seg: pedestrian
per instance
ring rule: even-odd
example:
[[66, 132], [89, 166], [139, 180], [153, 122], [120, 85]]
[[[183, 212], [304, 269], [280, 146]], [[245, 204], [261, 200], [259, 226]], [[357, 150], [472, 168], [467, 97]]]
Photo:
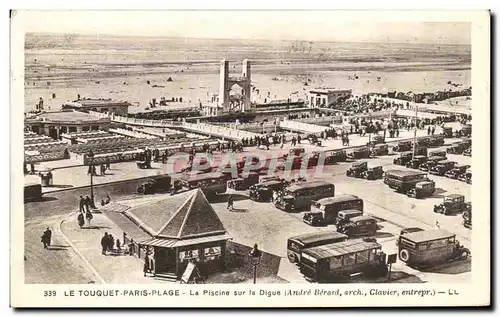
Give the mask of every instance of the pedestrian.
[[105, 233], [101, 240], [102, 252], [103, 255], [106, 255], [107, 246], [108, 242], [108, 234], [106, 231]]
[[116, 240], [116, 245], [118, 253], [121, 253], [121, 244], [119, 239]]
[[80, 196], [79, 205], [79, 209], [80, 213], [84, 212], [85, 198], [84, 200], [83, 196]]
[[131, 255], [135, 254], [135, 245], [133, 239], [131, 239], [129, 243], [129, 255]]
[[109, 170], [110, 170], [110, 160], [108, 156], [106, 159], [106, 169]]
[[227, 208], [228, 210], [233, 211], [233, 207], [234, 201], [233, 195], [229, 195], [228, 199], [228, 203]]
[[84, 203], [86, 211], [86, 212], [90, 212], [90, 207], [92, 203], [91, 200], [89, 196], [86, 196]]
[[47, 238], [47, 243], [49, 247], [51, 244], [51, 238], [52, 234], [51, 230], [47, 227], [45, 232], [43, 233], [46, 234]]
[[91, 223], [91, 221], [93, 218], [92, 212], [88, 211], [86, 213], [86, 217], [88, 225], [89, 227]]
[[440, 226], [440, 225], [438, 221], [436, 219], [435, 225], [439, 230]]
[[144, 277], [146, 277], [146, 273], [150, 272], [149, 271], [149, 263], [148, 259], [145, 259], [143, 269]]
[[46, 230], [41, 237], [41, 241], [43, 244], [44, 249], [48, 249], [48, 238]]
[[85, 221], [84, 216], [82, 212], [80, 212], [77, 218], [80, 229], [82, 229], [85, 223]]
[[115, 243], [114, 238], [110, 233], [108, 236], [108, 251], [113, 251], [114, 249], [114, 245]]

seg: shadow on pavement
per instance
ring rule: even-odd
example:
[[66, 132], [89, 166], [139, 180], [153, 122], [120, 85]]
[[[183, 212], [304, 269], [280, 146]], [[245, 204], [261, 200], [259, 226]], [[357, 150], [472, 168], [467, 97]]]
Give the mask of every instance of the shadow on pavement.
[[85, 227], [82, 227], [82, 229], [111, 229], [110, 227], [106, 226], [89, 226]]
[[386, 232], [377, 232], [374, 237], [377, 238], [389, 238], [394, 236], [393, 234]]
[[248, 212], [248, 209], [240, 208], [242, 209], [238, 208], [234, 208], [229, 212], [236, 212], [243, 213]]
[[62, 184], [58, 185], [54, 185], [48, 186], [51, 188], [71, 188], [75, 186], [71, 185], [65, 185]]
[[420, 269], [420, 271], [425, 272], [435, 273], [442, 274], [452, 274], [452, 275], [465, 273], [471, 271], [471, 259], [469, 258], [465, 260], [460, 260], [452, 262], [442, 264], [436, 267], [424, 268]]

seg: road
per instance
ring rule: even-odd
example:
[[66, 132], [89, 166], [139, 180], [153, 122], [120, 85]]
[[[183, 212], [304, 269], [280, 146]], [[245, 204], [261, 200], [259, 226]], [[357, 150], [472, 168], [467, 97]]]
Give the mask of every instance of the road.
[[[441, 227], [455, 233], [463, 244], [470, 248], [470, 231], [462, 226], [460, 215], [446, 216], [433, 213], [433, 205], [442, 202], [443, 195], [454, 193], [462, 194], [470, 201], [470, 185], [442, 177], [430, 176], [436, 183], [438, 189], [434, 196], [424, 199], [411, 199], [388, 188], [382, 180], [370, 181], [345, 177], [345, 172], [350, 166], [350, 162], [327, 167], [328, 176], [312, 176], [315, 180], [323, 179], [336, 184], [336, 194], [346, 193], [360, 196], [365, 202], [365, 211], [378, 219], [383, 228], [377, 237], [386, 253], [396, 252], [395, 240], [402, 228], [411, 227], [432, 228], [438, 220]], [[25, 204], [25, 227], [26, 283], [93, 283], [95, 279], [82, 261], [64, 241], [55, 229], [63, 216], [78, 208], [78, 199], [80, 195], [89, 195], [89, 188], [80, 188], [45, 194], [44, 201]], [[298, 213], [289, 214], [277, 209], [270, 203], [257, 203], [240, 196], [235, 203], [240, 212], [227, 212], [225, 201], [212, 204], [227, 229], [234, 236], [234, 241], [247, 245], [257, 243], [265, 251], [286, 258], [286, 239], [294, 235], [321, 230], [330, 230], [334, 228], [320, 228], [312, 227], [302, 222], [302, 214]], [[401, 281], [423, 282], [432, 281], [455, 282], [470, 278], [470, 262], [447, 266], [431, 272], [420, 272], [410, 269], [400, 262], [394, 265], [395, 276]], [[108, 194], [115, 200], [137, 197], [135, 193], [138, 185], [145, 181], [136, 179], [113, 184], [102, 184], [95, 187], [96, 200]], [[281, 260], [280, 276], [292, 282], [305, 282], [295, 266]], [[40, 237], [47, 225], [53, 229], [55, 246], [53, 250], [44, 250], [40, 242]], [[367, 160], [371, 166], [383, 165], [385, 170], [402, 167], [392, 165], [393, 156], [389, 155]], [[457, 155], [449, 155], [449, 159], [464, 164], [470, 164], [470, 158]]]

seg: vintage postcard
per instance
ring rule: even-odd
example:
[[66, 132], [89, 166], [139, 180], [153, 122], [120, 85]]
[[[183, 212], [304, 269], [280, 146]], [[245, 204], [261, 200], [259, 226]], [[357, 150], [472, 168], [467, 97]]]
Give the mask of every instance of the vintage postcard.
[[15, 307], [339, 307], [394, 306], [490, 306], [490, 12], [484, 11], [46, 11], [12, 10], [11, 17], [11, 305]]

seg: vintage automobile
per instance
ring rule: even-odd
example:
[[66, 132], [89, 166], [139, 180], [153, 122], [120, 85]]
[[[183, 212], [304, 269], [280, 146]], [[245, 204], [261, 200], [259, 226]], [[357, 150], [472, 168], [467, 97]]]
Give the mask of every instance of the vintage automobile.
[[427, 173], [418, 171], [408, 170], [387, 170], [384, 174], [384, 184], [388, 185], [391, 188], [396, 190], [397, 192], [406, 194], [410, 190], [415, 187], [417, 183], [424, 182], [433, 182], [427, 178]]
[[403, 166], [410, 162], [413, 156], [413, 152], [411, 151], [407, 151], [405, 152], [401, 152], [398, 157], [394, 158], [393, 160], [393, 164], [397, 165], [401, 165]]
[[447, 153], [452, 154], [462, 154], [470, 145], [463, 141], [456, 141], [458, 142], [454, 142], [451, 146], [446, 149]]
[[404, 234], [398, 241], [398, 255], [399, 259], [411, 267], [415, 268], [428, 267], [443, 263], [459, 260], [466, 260], [470, 255], [470, 250], [461, 245], [456, 238], [456, 235], [441, 229], [431, 229]]
[[438, 147], [444, 145], [445, 143], [443, 134], [438, 134], [434, 135], [428, 136], [429, 140], [427, 144], [428, 147]]
[[446, 150], [435, 150], [428, 153], [429, 158], [430, 157], [433, 157], [438, 156], [446, 158], [447, 156]]
[[[335, 224], [338, 222], [339, 212], [347, 210], [351, 210], [361, 211], [356, 213], [356, 215], [362, 215], [362, 213], [364, 206], [363, 200], [357, 196], [353, 195], [345, 195], [338, 195], [334, 197], [328, 197], [320, 199], [316, 201], [311, 205], [310, 209], [312, 213], [321, 213], [323, 218], [323, 224]], [[345, 219], [347, 216], [343, 215], [341, 219]]]
[[389, 149], [387, 144], [377, 144], [372, 148], [371, 155], [374, 156], [388, 155], [389, 153]]
[[463, 222], [463, 226], [469, 229], [472, 229], [472, 224], [471, 220], [472, 212], [472, 207], [470, 202], [466, 203], [466, 208], [463, 214], [462, 213]]
[[137, 187], [137, 192], [140, 194], [152, 194], [160, 192], [165, 192], [170, 190], [172, 185], [171, 178], [170, 176], [164, 176], [162, 177], [156, 178], [148, 180], [148, 182], [142, 184]]
[[330, 151], [325, 151], [326, 158], [325, 159], [325, 164], [334, 164], [340, 162], [345, 162], [347, 159], [347, 152], [344, 150], [332, 150]]
[[472, 138], [468, 137], [464, 138], [462, 138], [460, 142], [466, 147], [464, 148], [468, 148], [472, 146]]
[[402, 236], [406, 234], [416, 232], [423, 231], [425, 230], [417, 227], [409, 227], [411, 228], [406, 228], [401, 230], [400, 233], [399, 237], [396, 240], [396, 246], [398, 245], [401, 238], [401, 236]]
[[373, 278], [386, 276], [388, 272], [388, 268], [386, 262], [387, 255], [382, 251], [382, 246], [374, 239], [366, 239], [356, 239], [313, 247], [302, 250], [299, 264], [300, 272], [308, 279], [320, 283], [343, 282], [349, 281], [352, 277], [361, 275], [365, 278]]
[[249, 191], [249, 198], [254, 201], [267, 202], [272, 200], [273, 195], [273, 191], [280, 191], [284, 189], [286, 184], [280, 180], [268, 180], [270, 181], [263, 182], [250, 186]]
[[450, 171], [451, 170], [455, 167], [456, 163], [457, 162], [446, 160], [442, 161], [441, 161], [433, 167], [430, 168], [429, 173], [433, 175], [444, 176], [446, 172]]
[[376, 219], [369, 216], [364, 215], [351, 218], [346, 222], [337, 225], [337, 232], [345, 234], [349, 236], [349, 237], [367, 235], [371, 236], [375, 235], [377, 231], [381, 228], [377, 223]]
[[299, 157], [305, 154], [305, 149], [301, 147], [294, 147], [296, 148], [291, 148], [288, 153], [284, 154], [283, 157], [286, 160], [290, 154], [291, 155], [297, 157]]
[[470, 165], [455, 165], [455, 167], [444, 174], [448, 178], [454, 179], [458, 179], [459, 175], [460, 175], [466, 172], [470, 167]]
[[417, 199], [431, 196], [434, 194], [435, 190], [435, 182], [433, 181], [424, 181], [416, 183], [414, 188], [412, 188], [406, 192], [407, 196], [411, 198], [417, 198]]
[[369, 158], [371, 153], [370, 149], [367, 147], [359, 147], [361, 148], [356, 148], [351, 151], [353, 152], [348, 153], [348, 157], [352, 159], [356, 159]]
[[362, 172], [361, 177], [368, 180], [373, 180], [382, 179], [384, 174], [383, 167], [381, 166], [377, 166], [375, 167], [369, 167], [366, 171]]
[[42, 199], [42, 185], [39, 183], [33, 182], [29, 182], [24, 185], [24, 202], [33, 201], [38, 201]]
[[443, 134], [445, 138], [453, 138], [453, 128], [448, 126], [444, 126], [446, 127], [443, 127]]
[[351, 177], [360, 178], [363, 172], [367, 170], [368, 168], [368, 163], [365, 161], [360, 161], [362, 162], [357, 162], [353, 163], [351, 167], [346, 171], [346, 176]]
[[406, 164], [406, 166], [407, 168], [418, 169], [421, 164], [427, 161], [427, 157], [426, 156], [418, 155], [414, 157]]
[[259, 178], [259, 183], [262, 183], [270, 181], [283, 181], [283, 179], [278, 176], [264, 176]]
[[380, 135], [373, 135], [375, 136], [371, 137], [371, 141], [366, 144], [368, 147], [372, 147], [378, 144], [382, 144], [385, 143], [385, 139], [384, 136]]
[[328, 197], [335, 197], [335, 185], [325, 181], [311, 181], [309, 182], [301, 182], [292, 184], [284, 189], [284, 194], [278, 197], [274, 202], [275, 207], [281, 210], [288, 212], [299, 211], [305, 209], [310, 209], [312, 202]]
[[470, 157], [472, 156], [471, 147], [467, 148], [466, 150], [464, 150], [463, 154], [464, 156], [468, 156]]
[[395, 152], [399, 152], [410, 151], [412, 148], [412, 142], [410, 141], [401, 141], [391, 149]]
[[151, 164], [150, 160], [146, 160], [142, 161], [136, 161], [136, 164], [139, 169], [149, 169], [151, 168]]
[[323, 220], [324, 220], [322, 212], [306, 212], [303, 217], [303, 221], [308, 224], [312, 226], [318, 226], [323, 224]]
[[[423, 137], [417, 138], [416, 142], [416, 146], [427, 147], [431, 141], [431, 140], [430, 136], [427, 136]], [[414, 142], [411, 143], [412, 147]]]
[[287, 256], [288, 260], [292, 263], [300, 263], [302, 250], [323, 245], [336, 243], [346, 241], [348, 240], [348, 236], [332, 231], [322, 231], [320, 232], [316, 232], [304, 234], [299, 235], [288, 238], [287, 245]]
[[337, 227], [349, 223], [350, 219], [356, 217], [361, 216], [363, 215], [363, 211], [358, 209], [346, 209], [348, 210], [344, 210], [338, 211], [337, 216], [334, 222], [334, 223]]
[[450, 215], [460, 213], [464, 211], [466, 207], [465, 201], [465, 197], [463, 195], [455, 194], [451, 194], [446, 196], [443, 198], [443, 203], [434, 206], [434, 212], [437, 213], [441, 213], [445, 215]]
[[432, 167], [436, 166], [439, 162], [447, 160], [445, 159], [447, 158], [440, 156], [430, 156], [432, 157], [428, 157], [427, 161], [421, 164], [420, 163], [419, 170], [424, 171], [429, 171]]
[[466, 182], [468, 184], [472, 184], [472, 173], [470, 169], [465, 172], [466, 173], [461, 174], [458, 176], [458, 180], [463, 181], [461, 182]]
[[239, 177], [235, 179], [227, 181], [227, 187], [229, 188], [237, 191], [242, 190], [246, 190], [250, 188], [250, 186], [254, 185], [258, 183], [259, 183], [259, 173], [251, 172], [249, 173], [248, 173], [247, 177]]

